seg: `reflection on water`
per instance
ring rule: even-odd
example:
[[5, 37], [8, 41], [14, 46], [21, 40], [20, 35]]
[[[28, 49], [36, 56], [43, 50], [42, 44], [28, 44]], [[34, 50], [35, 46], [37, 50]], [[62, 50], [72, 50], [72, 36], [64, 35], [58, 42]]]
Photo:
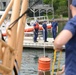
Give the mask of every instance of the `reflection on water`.
[[[39, 57], [43, 57], [44, 56], [44, 52], [43, 51], [45, 50], [41, 49], [24, 49], [23, 52], [22, 57], [21, 70], [21, 75], [38, 75], [38, 59]], [[51, 57], [51, 62], [53, 58], [53, 50], [46, 50], [46, 57], [47, 55], [50, 59]], [[63, 64], [64, 66], [65, 58], [65, 52], [63, 52], [62, 55], [63, 58], [61, 58], [60, 64], [61, 62], [60, 66], [61, 68]], [[58, 64], [57, 60], [58, 62], [59, 53], [57, 53], [57, 57], [55, 65], [55, 72], [57, 69]], [[51, 66], [51, 65], [50, 64], [50, 66]], [[51, 71], [50, 70], [50, 72], [51, 72]]]

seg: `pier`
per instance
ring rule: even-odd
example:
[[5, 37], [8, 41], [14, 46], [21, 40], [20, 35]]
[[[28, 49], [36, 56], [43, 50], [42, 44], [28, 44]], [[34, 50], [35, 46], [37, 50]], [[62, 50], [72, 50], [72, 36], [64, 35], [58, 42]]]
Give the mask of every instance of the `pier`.
[[[47, 41], [49, 42], [44, 42], [44, 41], [42, 37], [38, 38], [38, 42], [34, 42], [33, 39], [33, 37], [24, 37], [23, 47], [26, 48], [42, 48], [53, 49], [54, 45], [53, 44], [53, 40], [54, 42], [53, 38], [47, 38]], [[63, 50], [65, 48], [63, 45]]]

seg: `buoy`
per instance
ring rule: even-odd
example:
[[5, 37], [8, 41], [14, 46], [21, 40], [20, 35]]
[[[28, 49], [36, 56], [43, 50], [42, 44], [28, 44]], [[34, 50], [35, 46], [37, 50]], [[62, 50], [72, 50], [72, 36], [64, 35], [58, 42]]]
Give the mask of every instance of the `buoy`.
[[40, 59], [39, 57], [38, 64], [38, 74], [41, 75], [50, 75], [50, 69], [51, 59], [47, 57], [41, 57]]

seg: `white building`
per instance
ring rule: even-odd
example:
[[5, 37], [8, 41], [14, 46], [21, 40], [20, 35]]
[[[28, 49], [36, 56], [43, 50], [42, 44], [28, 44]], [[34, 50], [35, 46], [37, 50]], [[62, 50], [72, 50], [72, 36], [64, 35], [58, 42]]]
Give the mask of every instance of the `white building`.
[[5, 10], [5, 9], [7, 6], [10, 0], [0, 0], [0, 10]]
[[[0, 10], [4, 10], [8, 4], [11, 0], [0, 0]], [[35, 1], [36, 2], [38, 0], [29, 0], [29, 6], [33, 5]], [[43, 2], [43, 0], [41, 0], [36, 4], [42, 4]]]
[[[32, 13], [30, 13], [32, 15], [32, 18], [33, 16], [36, 16], [35, 14], [37, 14], [37, 16], [43, 16], [41, 15], [42, 13], [46, 13], [47, 16], [48, 12], [52, 12], [53, 13], [54, 9], [53, 9], [53, 6], [50, 6], [49, 4], [46, 5], [46, 4], [43, 3], [43, 0], [39, 0], [39, 2], [32, 7], [33, 10], [29, 11], [32, 12]], [[4, 11], [11, 0], [0, 0], [0, 11]], [[37, 0], [29, 0], [29, 7], [32, 6]], [[33, 13], [33, 14], [32, 14]]]

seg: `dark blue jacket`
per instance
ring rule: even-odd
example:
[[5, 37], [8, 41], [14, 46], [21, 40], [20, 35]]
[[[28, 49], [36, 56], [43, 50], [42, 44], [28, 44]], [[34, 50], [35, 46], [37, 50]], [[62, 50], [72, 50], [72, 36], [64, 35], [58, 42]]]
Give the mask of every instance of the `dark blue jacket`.
[[52, 30], [57, 30], [58, 23], [55, 21], [56, 22], [52, 22]]
[[66, 24], [64, 28], [64, 30], [69, 30], [72, 34], [73, 36], [68, 42], [65, 46], [65, 54], [66, 52], [65, 61], [65, 75], [76, 75], [76, 15], [75, 17], [69, 20]]

